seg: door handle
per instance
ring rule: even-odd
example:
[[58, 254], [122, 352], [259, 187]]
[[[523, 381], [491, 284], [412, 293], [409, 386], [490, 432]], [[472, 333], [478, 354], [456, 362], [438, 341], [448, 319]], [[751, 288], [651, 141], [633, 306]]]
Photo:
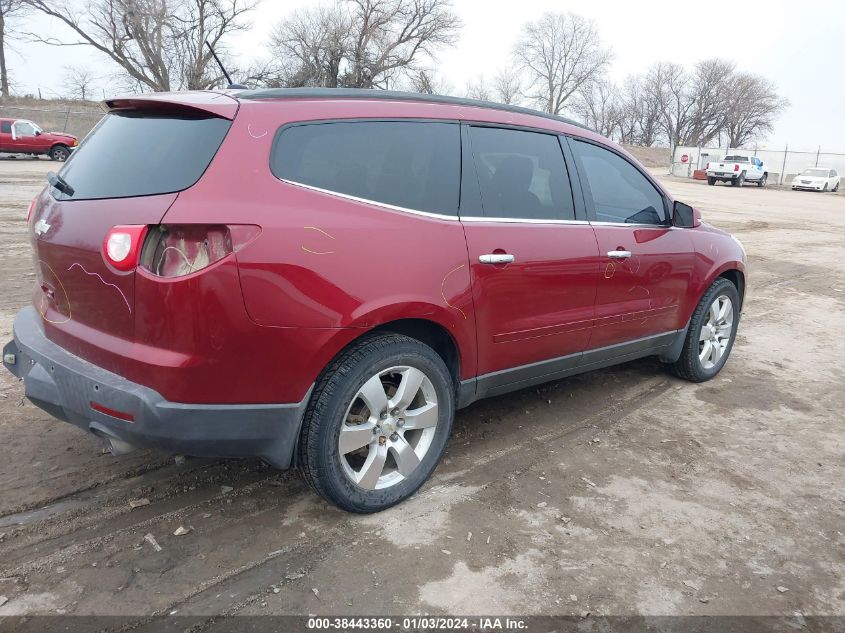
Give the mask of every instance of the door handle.
[[485, 264], [499, 264], [512, 263], [515, 259], [513, 254], [499, 253], [494, 253], [490, 254], [483, 254], [479, 256], [479, 262]]
[[632, 257], [632, 252], [625, 250], [615, 250], [607, 252], [607, 256], [610, 258], [615, 259], [626, 259]]

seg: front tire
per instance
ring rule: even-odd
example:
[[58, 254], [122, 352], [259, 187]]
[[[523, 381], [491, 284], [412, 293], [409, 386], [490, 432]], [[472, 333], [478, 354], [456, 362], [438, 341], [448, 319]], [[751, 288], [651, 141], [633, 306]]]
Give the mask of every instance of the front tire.
[[736, 287], [727, 279], [719, 278], [710, 287], [701, 299], [692, 316], [681, 356], [676, 362], [667, 366], [669, 371], [680, 378], [694, 382], [703, 382], [711, 379], [719, 373], [728, 359], [734, 343], [739, 319], [739, 295]]
[[757, 182], [757, 186], [760, 187], [764, 187], [767, 183], [767, 174], [764, 174]]
[[70, 152], [69, 148], [63, 145], [56, 145], [50, 149], [49, 155], [52, 160], [60, 162], [64, 162], [69, 158]]
[[344, 510], [360, 513], [371, 513], [386, 509], [408, 498], [428, 479], [443, 455], [451, 430], [455, 408], [453, 379], [441, 357], [429, 347], [414, 339], [396, 334], [368, 335], [355, 343], [330, 364], [318, 381], [304, 418], [298, 448], [298, 467], [304, 478], [317, 493]]

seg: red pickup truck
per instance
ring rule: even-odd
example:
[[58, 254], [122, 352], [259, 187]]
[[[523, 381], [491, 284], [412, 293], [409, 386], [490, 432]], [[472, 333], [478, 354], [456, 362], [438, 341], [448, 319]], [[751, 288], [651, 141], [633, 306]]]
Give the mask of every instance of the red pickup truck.
[[19, 119], [0, 119], [0, 153], [19, 153], [36, 155], [47, 154], [52, 160], [65, 161], [69, 157], [71, 152], [78, 144], [78, 138], [69, 134], [54, 132], [45, 132], [37, 125], [31, 121]]

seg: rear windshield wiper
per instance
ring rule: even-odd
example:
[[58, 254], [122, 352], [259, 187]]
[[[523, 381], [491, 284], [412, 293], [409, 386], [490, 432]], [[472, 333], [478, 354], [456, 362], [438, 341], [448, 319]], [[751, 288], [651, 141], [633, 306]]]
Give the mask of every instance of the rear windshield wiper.
[[54, 172], [48, 172], [47, 177], [48, 183], [60, 192], [65, 194], [71, 198], [74, 194], [74, 189], [58, 174]]

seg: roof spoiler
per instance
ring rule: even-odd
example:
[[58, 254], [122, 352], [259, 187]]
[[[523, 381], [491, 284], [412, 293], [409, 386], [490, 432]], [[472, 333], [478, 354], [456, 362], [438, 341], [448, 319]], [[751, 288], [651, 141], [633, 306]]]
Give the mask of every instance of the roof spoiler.
[[101, 105], [109, 111], [145, 109], [150, 110], [185, 110], [197, 113], [207, 113], [221, 118], [234, 119], [239, 107], [239, 102], [230, 96], [219, 92], [201, 91], [187, 92], [159, 93], [152, 93], [137, 95], [130, 95], [104, 100]]

